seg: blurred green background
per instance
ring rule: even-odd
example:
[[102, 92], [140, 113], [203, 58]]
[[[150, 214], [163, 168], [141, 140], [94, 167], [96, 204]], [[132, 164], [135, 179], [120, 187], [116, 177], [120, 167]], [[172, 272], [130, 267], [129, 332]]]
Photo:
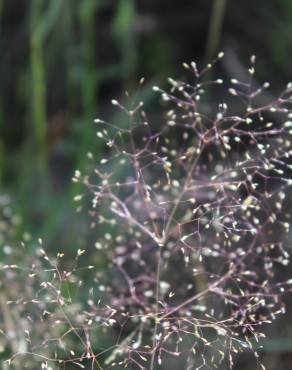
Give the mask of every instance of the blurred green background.
[[[188, 0], [182, 1], [148, 0], [0, 0], [0, 173], [1, 193], [9, 194], [13, 200], [13, 205], [22, 219], [21, 234], [29, 230], [33, 239], [42, 234], [52, 251], [62, 249], [70, 254], [89, 240], [87, 222], [83, 214], [76, 214], [73, 199], [79, 188], [70, 181], [75, 168], [84, 171], [88, 161], [86, 155], [88, 151], [101, 155], [102, 150], [95, 138], [94, 118], [106, 116], [110, 121], [116, 114], [111, 111], [110, 99], [119, 97], [125, 89], [134, 93], [140, 78], [145, 75], [146, 83], [141, 93], [149, 111], [155, 111], [155, 103], [150, 89], [153, 84], [161, 83], [169, 76], [179, 76], [181, 63], [185, 61], [196, 60], [202, 65], [213, 57], [219, 50], [224, 50], [226, 57], [220, 67], [220, 73], [225, 77], [244, 76], [246, 63], [250, 54], [256, 54], [258, 58], [257, 78], [261, 81], [272, 81], [272, 93], [277, 91], [292, 78], [292, 0]], [[289, 319], [289, 306], [292, 315], [292, 305], [288, 298], [288, 314], [274, 324], [265, 345], [264, 356], [268, 369], [287, 370], [292, 369], [292, 324]], [[251, 369], [243, 357], [236, 366], [241, 370]]]

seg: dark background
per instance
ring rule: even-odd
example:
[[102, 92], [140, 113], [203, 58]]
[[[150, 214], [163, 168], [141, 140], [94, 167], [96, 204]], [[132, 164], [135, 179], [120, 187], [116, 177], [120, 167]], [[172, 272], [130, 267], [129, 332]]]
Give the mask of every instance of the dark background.
[[[51, 251], [58, 251], [61, 246], [69, 254], [90, 241], [85, 215], [75, 213], [73, 197], [80, 189], [70, 181], [76, 167], [82, 171], [87, 167], [86, 152], [90, 151], [98, 155], [102, 150], [95, 139], [94, 117], [118, 118], [110, 103], [111, 98], [119, 98], [125, 89], [134, 93], [140, 78], [144, 75], [146, 82], [141, 95], [145, 102], [148, 110], [154, 112], [156, 107], [151, 88], [153, 84], [161, 84], [169, 76], [180, 77], [182, 62], [196, 60], [202, 66], [221, 50], [225, 51], [225, 57], [218, 70], [224, 78], [244, 75], [250, 54], [257, 54], [257, 70], [256, 77], [261, 83], [267, 80], [272, 83], [271, 94], [276, 93], [292, 78], [292, 0], [187, 0], [183, 1], [149, 0], [0, 0], [0, 174], [1, 194], [10, 194], [14, 210], [21, 216], [22, 221], [20, 234], [29, 240], [28, 229], [32, 239], [42, 235]], [[272, 325], [263, 349], [264, 361], [268, 370], [292, 370], [292, 324], [290, 318], [292, 311], [287, 297], [288, 313]], [[253, 369], [255, 365], [249, 365], [243, 356], [236, 368], [242, 370]]]

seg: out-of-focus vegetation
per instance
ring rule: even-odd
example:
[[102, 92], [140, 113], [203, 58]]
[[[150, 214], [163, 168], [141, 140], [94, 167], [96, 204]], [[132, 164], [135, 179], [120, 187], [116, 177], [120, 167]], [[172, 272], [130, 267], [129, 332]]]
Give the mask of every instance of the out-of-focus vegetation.
[[[0, 69], [0, 171], [1, 193], [8, 193], [13, 200], [13, 205], [23, 222], [18, 226], [19, 239], [29, 239], [28, 230], [34, 240], [41, 234], [53, 252], [62, 249], [68, 256], [80, 247], [86, 247], [90, 257], [90, 249], [94, 247], [84, 214], [75, 213], [73, 197], [78, 191], [77, 185], [70, 181], [75, 168], [83, 170], [88, 164], [86, 153], [101, 154], [104, 149], [96, 140], [93, 119], [99, 116], [112, 116], [109, 102], [112, 97], [117, 97], [126, 89], [134, 94], [140, 78], [146, 76], [146, 85], [140, 93], [155, 118], [155, 107], [152, 99], [151, 86], [169, 75], [178, 75], [180, 63], [195, 59], [200, 63], [204, 63], [220, 50], [225, 50], [225, 61], [220, 67], [223, 76], [240, 75], [245, 68], [240, 61], [248, 58], [250, 54], [256, 54], [259, 62], [257, 77], [262, 81], [268, 80], [272, 82], [271, 94], [276, 93], [284, 82], [292, 78], [292, 66], [290, 60], [292, 49], [292, 4], [290, 0], [259, 0], [252, 2], [241, 0], [187, 0], [183, 2], [162, 0], [136, 1], [132, 0], [0, 0], [0, 48], [1, 52]], [[291, 358], [292, 327], [287, 322], [287, 315], [274, 326], [265, 345], [271, 369], [288, 369]], [[10, 249], [3, 249], [6, 242], [0, 240], [2, 259]], [[240, 363], [237, 369], [246, 370], [246, 365]], [[5, 348], [0, 347], [4, 359], [7, 354]]]

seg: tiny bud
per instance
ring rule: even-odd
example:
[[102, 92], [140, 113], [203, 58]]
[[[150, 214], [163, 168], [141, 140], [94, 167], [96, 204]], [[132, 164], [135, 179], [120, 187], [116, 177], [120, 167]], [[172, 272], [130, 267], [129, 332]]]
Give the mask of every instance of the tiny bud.
[[93, 120], [95, 121], [93, 122], [98, 123], [104, 123], [104, 121], [98, 118]]

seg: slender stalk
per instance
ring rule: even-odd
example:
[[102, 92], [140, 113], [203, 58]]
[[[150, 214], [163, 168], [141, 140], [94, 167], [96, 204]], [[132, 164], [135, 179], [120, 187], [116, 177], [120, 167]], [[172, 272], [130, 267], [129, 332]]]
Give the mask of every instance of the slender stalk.
[[[193, 174], [201, 153], [201, 149], [200, 151], [196, 156], [193, 161], [188, 172], [188, 175], [185, 182], [182, 190], [173, 207], [169, 217], [168, 220], [164, 233], [165, 239], [168, 237], [171, 225], [178, 206], [184, 195], [189, 186], [189, 184], [192, 178]], [[199, 148], [201, 145], [200, 143]]]
[[99, 5], [99, 1], [93, 0], [85, 0], [81, 6], [80, 17], [81, 24], [82, 30], [82, 60], [83, 68], [82, 91], [82, 96], [83, 102], [84, 112], [87, 117], [93, 115], [96, 109], [95, 102], [96, 104], [96, 65], [95, 61], [96, 47], [95, 49], [96, 43], [96, 11]]
[[213, 0], [212, 12], [210, 21], [209, 26], [208, 35], [206, 45], [205, 60], [208, 61], [213, 57], [217, 50], [219, 45], [221, 35], [224, 16], [225, 13], [227, 0]]
[[[96, 0], [86, 0], [82, 2], [80, 13], [81, 33], [82, 39], [81, 55], [82, 73], [83, 71], [81, 88], [83, 109], [83, 116], [84, 122], [92, 122], [96, 115], [98, 109], [97, 106], [97, 101], [96, 97], [98, 88], [97, 83], [97, 75], [96, 56], [97, 52], [96, 48], [97, 44], [96, 31], [97, 33], [96, 13], [100, 4], [100, 2]], [[89, 143], [92, 143], [92, 132], [89, 126], [82, 129], [82, 137], [81, 148], [78, 152], [79, 155], [76, 159], [76, 168], [82, 169], [84, 166], [84, 153]]]
[[115, 18], [113, 22], [113, 29], [115, 38], [118, 43], [122, 60], [123, 76], [126, 76], [124, 83], [126, 88], [131, 88], [135, 78], [135, 72], [137, 68], [137, 61], [138, 59], [136, 43], [136, 34], [133, 29], [133, 25], [135, 20], [136, 14], [136, 8], [134, 0], [119, 0], [118, 3]]
[[160, 279], [162, 263], [162, 248], [168, 237], [170, 228], [175, 214], [179, 204], [187, 189], [192, 178], [193, 172], [197, 164], [201, 152], [196, 155], [190, 167], [187, 178], [184, 184], [183, 188], [172, 209], [164, 232], [164, 237], [163, 244], [158, 246], [159, 247], [156, 276], [156, 289], [155, 298], [156, 302], [155, 315], [155, 322], [153, 338], [153, 350], [151, 358], [150, 366], [150, 370], [154, 370], [154, 365], [156, 354], [157, 339], [156, 338], [157, 334], [158, 324], [160, 320], [158, 317], [159, 306], [160, 292]]
[[46, 104], [46, 90], [45, 71], [43, 49], [43, 39], [41, 33], [39, 32], [39, 23], [42, 16], [43, 0], [32, 0], [31, 4], [30, 35], [30, 59], [32, 78], [32, 116], [35, 134], [35, 138], [37, 147], [37, 152], [38, 166], [42, 173], [47, 171], [48, 158], [47, 139], [47, 127]]
[[153, 335], [153, 347], [150, 364], [150, 370], [154, 370], [156, 354], [157, 340], [157, 333], [159, 321], [158, 316], [159, 309], [160, 289], [160, 279], [162, 263], [162, 250], [163, 246], [159, 246], [158, 254], [158, 258], [156, 276], [156, 287], [155, 298], [156, 302], [155, 313], [155, 323]]

